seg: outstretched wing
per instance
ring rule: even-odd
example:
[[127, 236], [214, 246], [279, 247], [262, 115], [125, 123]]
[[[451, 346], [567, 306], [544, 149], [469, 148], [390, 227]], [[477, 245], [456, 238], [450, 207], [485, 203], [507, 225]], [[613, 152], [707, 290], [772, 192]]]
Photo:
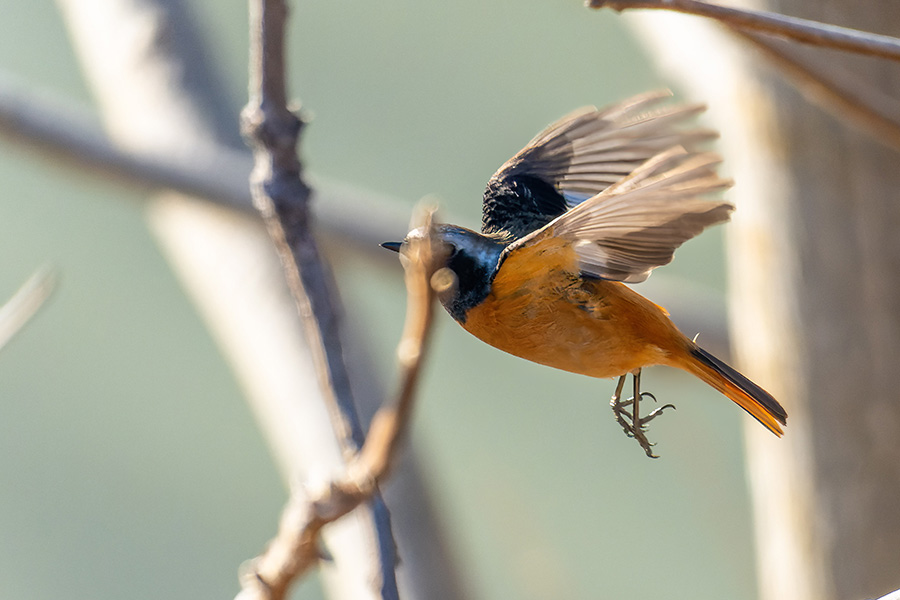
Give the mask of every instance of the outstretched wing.
[[714, 168], [721, 160], [713, 153], [693, 153], [676, 146], [653, 157], [624, 178], [566, 212], [538, 230], [512, 243], [505, 251], [508, 255], [520, 248], [554, 237], [574, 246], [582, 273], [605, 279], [634, 283], [645, 280], [653, 268], [669, 263], [675, 250], [684, 242], [700, 233], [706, 227], [727, 221], [734, 206], [728, 203], [703, 200], [701, 196], [730, 186], [732, 182], [717, 177]]
[[673, 146], [682, 146], [690, 150], [699, 142], [716, 136], [711, 130], [681, 128], [685, 121], [703, 110], [702, 105], [692, 105], [660, 108], [655, 106], [669, 96], [669, 92], [655, 92], [638, 96], [604, 109], [588, 107], [574, 112], [546, 128], [497, 171], [490, 180], [484, 195], [482, 232], [518, 238], [546, 224], [569, 209], [594, 196], [630, 173], [650, 158]]

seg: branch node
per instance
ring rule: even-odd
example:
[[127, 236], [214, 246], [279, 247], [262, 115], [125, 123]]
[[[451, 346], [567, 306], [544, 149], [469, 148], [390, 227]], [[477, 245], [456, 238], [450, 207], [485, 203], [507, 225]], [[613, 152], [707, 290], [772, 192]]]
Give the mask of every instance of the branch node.
[[289, 151], [293, 152], [296, 147], [299, 136], [305, 123], [296, 113], [284, 107], [277, 107], [267, 100], [258, 103], [248, 104], [241, 113], [241, 133], [254, 147], [261, 146], [268, 150], [278, 153]]

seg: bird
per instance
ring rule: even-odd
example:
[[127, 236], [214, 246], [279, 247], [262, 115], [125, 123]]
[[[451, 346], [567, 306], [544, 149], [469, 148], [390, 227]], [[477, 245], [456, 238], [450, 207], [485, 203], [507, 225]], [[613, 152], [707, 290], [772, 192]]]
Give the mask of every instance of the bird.
[[[437, 224], [432, 232], [446, 252], [446, 267], [454, 276], [452, 285], [439, 289], [438, 296], [446, 311], [469, 333], [496, 348], [529, 361], [596, 378], [619, 378], [610, 403], [617, 421], [627, 435], [636, 439], [648, 457], [657, 458], [647, 434], [647, 424], [673, 405], [666, 404], [642, 416], [639, 402], [656, 396], [639, 388], [642, 368], [654, 365], [673, 366], [697, 377], [740, 406], [776, 436], [782, 437], [788, 414], [769, 393], [678, 330], [665, 310], [629, 287], [646, 279], [653, 269], [671, 262], [675, 249], [708, 227], [728, 221], [734, 205], [704, 197], [732, 186], [730, 181], [718, 176], [719, 155], [696, 149], [717, 135], [713, 130], [687, 126], [688, 121], [706, 109], [700, 104], [668, 105], [668, 90], [644, 93], [604, 108], [586, 107], [575, 111], [546, 127], [491, 177], [483, 194], [481, 232], [450, 224]], [[403, 255], [413, 239], [426, 235], [422, 228], [411, 231], [402, 242], [386, 242], [380, 245]], [[633, 380], [631, 398], [621, 398], [629, 373]]]

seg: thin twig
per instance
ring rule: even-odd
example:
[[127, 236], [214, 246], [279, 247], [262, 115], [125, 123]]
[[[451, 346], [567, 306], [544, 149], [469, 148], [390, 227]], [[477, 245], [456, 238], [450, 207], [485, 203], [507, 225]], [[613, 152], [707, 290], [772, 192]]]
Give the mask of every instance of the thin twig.
[[406, 255], [408, 259], [406, 278], [408, 297], [406, 324], [397, 352], [400, 366], [400, 389], [393, 403], [386, 403], [376, 414], [362, 450], [349, 465], [344, 479], [331, 482], [317, 490], [301, 489], [295, 491], [283, 514], [278, 534], [263, 554], [249, 563], [242, 573], [239, 600], [283, 600], [291, 584], [319, 561], [318, 536], [323, 527], [345, 515], [375, 494], [396, 460], [396, 450], [409, 421], [422, 364], [427, 350], [434, 310], [435, 293], [432, 283], [445, 260], [431, 234], [431, 215], [427, 214], [423, 229], [429, 233], [411, 242]]
[[764, 36], [737, 28], [731, 28], [733, 32], [751, 43], [789, 77], [791, 82], [839, 119], [845, 119], [868, 133], [871, 138], [894, 149], [900, 150], [900, 105], [895, 98], [879, 91], [868, 82], [857, 79], [850, 73], [840, 69], [826, 59], [817, 61], [807, 56], [801, 56], [784, 42], [777, 43]]
[[435, 286], [439, 285], [437, 271], [443, 276], [453, 276], [448, 270], [440, 268], [445, 264], [446, 257], [442, 255], [443, 249], [432, 236], [433, 210], [421, 216], [421, 229], [426, 232], [425, 238], [411, 238], [405, 254], [407, 259], [405, 277], [408, 299], [408, 306], [403, 333], [397, 351], [400, 374], [400, 389], [393, 403], [382, 406], [373, 418], [366, 440], [359, 457], [358, 466], [371, 473], [377, 485], [388, 473], [401, 435], [406, 428], [411, 414], [423, 357], [428, 347], [434, 312]]
[[588, 0], [587, 6], [598, 9], [607, 7], [620, 12], [627, 9], [661, 9], [712, 18], [736, 28], [761, 33], [771, 34], [807, 44], [900, 61], [900, 41], [896, 38], [768, 12], [726, 7], [697, 0]]
[[823, 47], [900, 60], [900, 39], [766, 12], [724, 7], [697, 0], [591, 0], [588, 5], [593, 8], [608, 7], [618, 11], [629, 9], [662, 9], [708, 17], [720, 22], [732, 32], [755, 46], [781, 70], [790, 77], [790, 81], [826, 110], [841, 119], [845, 119], [869, 134], [874, 140], [893, 148], [900, 148], [900, 103], [894, 98], [880, 92], [870, 85], [854, 79], [850, 74], [835, 70], [834, 64], [801, 55], [787, 44], [774, 38], [779, 37]]
[[332, 281], [311, 231], [309, 200], [311, 191], [301, 177], [301, 168], [296, 149], [302, 122], [287, 106], [284, 79], [284, 30], [287, 8], [283, 0], [251, 1], [251, 63], [250, 100], [242, 114], [242, 128], [254, 152], [255, 164], [251, 179], [253, 201], [262, 215], [284, 266], [290, 289], [300, 311], [319, 372], [321, 388], [334, 410], [335, 428], [349, 452], [355, 452], [362, 445], [362, 434], [353, 404], [347, 369], [342, 355], [337, 301], [333, 294]]
[[[260, 212], [282, 262], [290, 291], [298, 307], [319, 380], [320, 391], [330, 413], [335, 435], [347, 460], [356, 456], [363, 442], [362, 430], [353, 400], [349, 372], [343, 354], [337, 299], [333, 289], [333, 282], [312, 232], [309, 202], [311, 191], [301, 177], [301, 167], [296, 148], [303, 122], [288, 108], [285, 75], [285, 28], [288, 10], [285, 0], [250, 0], [250, 99], [242, 114], [242, 131], [253, 149], [256, 164], [250, 179], [254, 204]], [[373, 558], [377, 566], [378, 588], [383, 599], [398, 597], [395, 569], [395, 558], [389, 517], [374, 486], [371, 490], [343, 489], [333, 486], [321, 505], [292, 502], [285, 516], [293, 531], [294, 515], [301, 513], [300, 522], [309, 524], [295, 544], [274, 543], [275, 561], [268, 552], [259, 562], [260, 570], [253, 579], [264, 584], [255, 589], [263, 593], [255, 597], [279, 598], [290, 582], [314, 559], [319, 530], [323, 523], [343, 515], [364, 499], [378, 499], [372, 503], [378, 552]]]
[[43, 268], [32, 275], [0, 309], [0, 348], [4, 347], [14, 335], [23, 328], [44, 303], [51, 293], [54, 287], [54, 277], [49, 269]]

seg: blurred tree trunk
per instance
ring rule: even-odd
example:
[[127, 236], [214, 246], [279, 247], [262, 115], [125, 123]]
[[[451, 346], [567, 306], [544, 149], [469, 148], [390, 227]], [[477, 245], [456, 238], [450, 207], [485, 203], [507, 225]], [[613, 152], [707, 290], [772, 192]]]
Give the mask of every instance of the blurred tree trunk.
[[[722, 131], [721, 148], [737, 185], [729, 196], [738, 206], [729, 232], [730, 308], [735, 354], [739, 367], [783, 401], [790, 415], [785, 437], [779, 441], [747, 419], [747, 450], [757, 536], [760, 595], [764, 600], [829, 600], [879, 597], [900, 585], [900, 380], [900, 153], [888, 149], [807, 101], [742, 43], [726, 38], [720, 26], [695, 18], [660, 13], [630, 16], [666, 72], [691, 90], [695, 100], [708, 102], [713, 124]], [[895, 0], [760, 0], [744, 5], [900, 37], [900, 4]], [[894, 98], [900, 98], [900, 65], [807, 47], [805, 55], [847, 72]]]
[[[785, 593], [799, 576], [821, 578], [804, 584], [810, 599], [878, 597], [900, 586], [900, 415], [900, 383], [897, 378], [900, 346], [900, 153], [883, 147], [812, 106], [781, 81], [763, 79], [771, 99], [773, 130], [770, 153], [787, 161], [784, 206], [761, 212], [765, 219], [754, 225], [767, 229], [775, 244], [766, 243], [767, 235], [751, 227], [735, 240], [734, 305], [739, 317], [744, 305], [783, 303], [776, 311], [785, 317], [784, 322], [742, 323], [745, 329], [769, 326], [770, 351], [765, 379], [789, 394], [789, 440], [798, 428], [801, 434], [791, 443], [777, 447], [766, 443], [768, 473], [756, 468], [757, 502], [770, 505], [758, 514], [772, 517], [778, 510], [792, 516], [760, 540], [762, 589], [764, 599], [799, 598]], [[900, 4], [895, 0], [771, 0], [770, 10], [900, 37]], [[900, 97], [900, 65], [810, 49], [820, 57], [826, 54], [834, 69], [850, 69], [860, 81], [896, 98]], [[798, 486], [808, 486], [810, 515], [797, 514], [783, 503], [796, 499]], [[740, 358], [759, 355], [762, 349], [756, 341], [736, 335]], [[792, 564], [800, 560], [810, 561], [798, 574], [772, 563]], [[743, 267], [755, 271], [753, 288], [746, 284]], [[784, 557], [779, 554], [787, 547], [806, 556]], [[766, 279], [780, 280], [772, 294], [767, 292]], [[768, 251], [787, 248], [791, 255], [783, 258]], [[787, 546], [778, 541], [785, 535], [794, 539]], [[759, 436], [751, 436], [751, 453]]]

